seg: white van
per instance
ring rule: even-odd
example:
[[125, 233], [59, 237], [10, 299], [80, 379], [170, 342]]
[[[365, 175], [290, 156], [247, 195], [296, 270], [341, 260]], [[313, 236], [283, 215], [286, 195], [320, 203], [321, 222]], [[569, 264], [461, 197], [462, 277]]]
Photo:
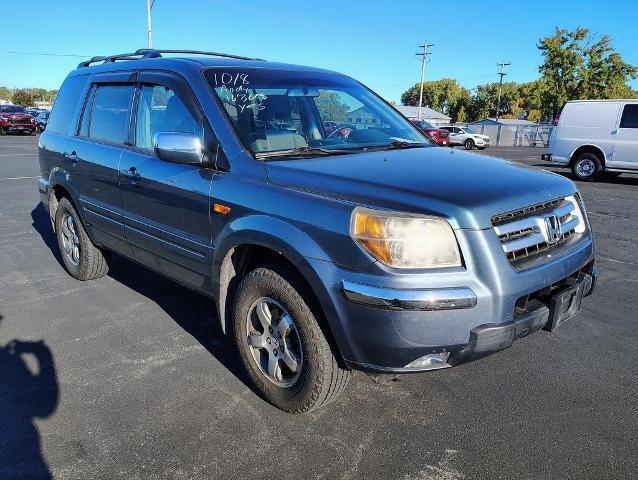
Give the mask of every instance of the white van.
[[612, 177], [625, 173], [638, 173], [638, 100], [584, 100], [567, 102], [561, 111], [558, 123], [550, 139], [549, 154], [543, 157], [549, 161], [571, 167], [572, 172], [577, 179], [590, 181], [602, 174]]

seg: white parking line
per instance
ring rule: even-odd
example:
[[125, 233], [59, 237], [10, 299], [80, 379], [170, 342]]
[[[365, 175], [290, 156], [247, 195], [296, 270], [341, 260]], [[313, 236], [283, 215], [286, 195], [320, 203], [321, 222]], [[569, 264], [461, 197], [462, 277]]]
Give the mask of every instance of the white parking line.
[[33, 179], [40, 178], [40, 175], [36, 176], [26, 176], [14, 177], [10, 177], [0, 178], [0, 180], [14, 180], [29, 179]]

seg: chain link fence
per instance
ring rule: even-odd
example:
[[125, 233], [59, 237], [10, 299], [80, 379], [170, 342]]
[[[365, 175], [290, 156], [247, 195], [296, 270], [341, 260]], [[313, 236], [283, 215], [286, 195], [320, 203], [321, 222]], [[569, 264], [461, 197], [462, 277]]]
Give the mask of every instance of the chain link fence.
[[[548, 147], [549, 141], [553, 126], [547, 124], [527, 125], [505, 125], [473, 124], [467, 126], [475, 132], [489, 136], [491, 141], [491, 146], [513, 146], [518, 147], [527, 146]], [[464, 126], [458, 123], [457, 126]]]

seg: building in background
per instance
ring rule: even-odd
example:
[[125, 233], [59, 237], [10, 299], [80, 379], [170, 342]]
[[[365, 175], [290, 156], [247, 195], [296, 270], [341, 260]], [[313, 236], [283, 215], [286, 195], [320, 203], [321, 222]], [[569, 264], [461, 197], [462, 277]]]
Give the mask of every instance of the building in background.
[[[443, 125], [448, 125], [451, 121], [451, 117], [426, 106], [421, 107], [421, 119], [431, 124], [436, 127]], [[396, 109], [406, 117], [411, 120], [415, 120], [419, 118], [419, 107], [415, 106], [395, 106]]]

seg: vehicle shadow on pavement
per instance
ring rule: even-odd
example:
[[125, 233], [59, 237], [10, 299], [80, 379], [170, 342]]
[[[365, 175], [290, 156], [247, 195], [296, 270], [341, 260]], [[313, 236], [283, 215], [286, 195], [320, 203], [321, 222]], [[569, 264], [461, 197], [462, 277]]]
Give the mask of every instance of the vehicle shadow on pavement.
[[113, 254], [109, 262], [109, 276], [115, 280], [149, 299], [165, 311], [182, 329], [196, 340], [228, 370], [255, 393], [259, 393], [253, 386], [241, 363], [241, 359], [237, 353], [231, 335], [224, 335], [221, 328], [214, 301], [198, 293], [119, 255]]
[[38, 202], [37, 206], [31, 211], [32, 222], [32, 226], [40, 235], [47, 246], [49, 248], [60, 265], [64, 265], [62, 259], [59, 249], [57, 239], [52, 227], [49, 214], [41, 202]]
[[40, 438], [34, 419], [39, 418], [47, 418], [55, 412], [58, 402], [58, 383], [52, 354], [50, 349], [41, 341], [34, 342], [28, 341], [13, 340], [5, 345], [0, 345], [0, 478], [14, 478], [47, 479], [52, 477], [41, 451]]
[[[224, 335], [221, 329], [214, 301], [190, 289], [172, 281], [167, 278], [118, 255], [112, 254], [109, 263], [109, 276], [115, 280], [144, 296], [158, 305], [185, 331], [193, 337], [228, 370], [255, 393], [259, 394], [246, 373], [234, 346], [232, 335]], [[51, 225], [48, 213], [41, 202], [31, 212], [33, 228], [38, 232], [61, 266], [63, 265], [56, 237]]]
[[[600, 178], [596, 178], [594, 182], [598, 183], [615, 184], [633, 186], [638, 186], [638, 176], [631, 174], [624, 174], [620, 176], [615, 178], [605, 178], [604, 176]], [[576, 179], [568, 169], [560, 170], [553, 169], [549, 171], [563, 176], [572, 180], [576, 182], [581, 182]], [[546, 164], [541, 163], [539, 164], [532, 164], [533, 167], [540, 167], [546, 169], [553, 166]]]

